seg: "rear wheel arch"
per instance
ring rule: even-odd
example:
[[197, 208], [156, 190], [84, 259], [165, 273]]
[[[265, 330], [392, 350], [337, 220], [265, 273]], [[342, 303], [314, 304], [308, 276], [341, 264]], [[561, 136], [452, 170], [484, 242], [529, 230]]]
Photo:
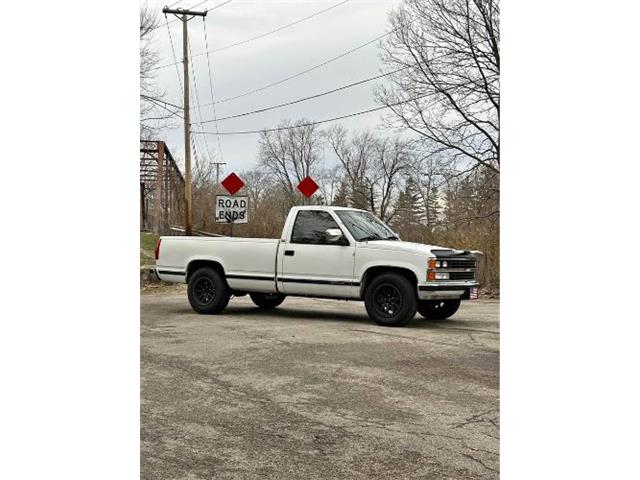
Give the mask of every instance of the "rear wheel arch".
[[411, 270], [407, 268], [391, 266], [374, 266], [367, 269], [363, 274], [360, 287], [360, 298], [364, 298], [367, 287], [375, 277], [387, 273], [396, 273], [401, 275], [408, 279], [417, 289], [418, 280], [416, 274]]
[[226, 275], [223, 266], [219, 262], [212, 260], [194, 260], [188, 263], [186, 274], [186, 283], [188, 283], [190, 278], [192, 274], [202, 267], [206, 267], [211, 268], [215, 270], [226, 280]]

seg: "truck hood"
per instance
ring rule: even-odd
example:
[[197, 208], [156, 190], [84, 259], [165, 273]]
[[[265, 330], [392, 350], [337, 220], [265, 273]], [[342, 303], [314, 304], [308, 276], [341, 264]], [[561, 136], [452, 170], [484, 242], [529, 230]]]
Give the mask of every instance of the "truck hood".
[[[357, 247], [363, 248], [383, 250], [404, 251], [410, 253], [422, 255], [432, 255], [432, 250], [439, 250], [450, 251], [454, 254], [461, 254], [465, 251], [434, 245], [427, 245], [418, 243], [395, 240], [376, 240], [359, 243]], [[479, 254], [482, 252], [472, 251], [471, 254]]]

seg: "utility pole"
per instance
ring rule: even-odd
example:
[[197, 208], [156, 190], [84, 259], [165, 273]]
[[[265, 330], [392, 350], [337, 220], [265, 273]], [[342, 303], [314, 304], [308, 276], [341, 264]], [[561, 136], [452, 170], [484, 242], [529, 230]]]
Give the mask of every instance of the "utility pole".
[[183, 106], [184, 112], [184, 131], [185, 153], [185, 198], [186, 208], [185, 235], [189, 236], [192, 235], [192, 220], [193, 216], [192, 209], [191, 159], [190, 136], [190, 126], [189, 85], [188, 60], [189, 56], [187, 22], [195, 16], [205, 17], [208, 14], [206, 10], [201, 12], [183, 9], [170, 9], [166, 7], [162, 10], [164, 14], [174, 14], [183, 24], [183, 60], [184, 94]]

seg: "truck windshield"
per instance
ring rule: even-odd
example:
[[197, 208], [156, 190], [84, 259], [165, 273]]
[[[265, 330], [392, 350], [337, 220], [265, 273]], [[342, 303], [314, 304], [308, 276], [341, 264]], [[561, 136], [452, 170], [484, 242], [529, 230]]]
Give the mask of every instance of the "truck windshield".
[[398, 238], [392, 230], [370, 212], [347, 210], [337, 210], [335, 212], [352, 235], [356, 241], [385, 240], [397, 240]]

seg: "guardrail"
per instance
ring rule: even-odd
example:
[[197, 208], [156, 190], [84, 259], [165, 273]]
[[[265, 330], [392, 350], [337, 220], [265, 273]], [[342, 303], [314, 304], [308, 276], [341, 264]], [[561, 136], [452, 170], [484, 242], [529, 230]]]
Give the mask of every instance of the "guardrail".
[[[193, 231], [194, 236], [215, 237], [224, 237], [228, 235], [217, 234], [198, 230], [194, 230], [196, 231]], [[175, 226], [171, 226], [169, 230], [172, 232], [177, 232], [184, 235], [186, 231], [183, 227]]]

